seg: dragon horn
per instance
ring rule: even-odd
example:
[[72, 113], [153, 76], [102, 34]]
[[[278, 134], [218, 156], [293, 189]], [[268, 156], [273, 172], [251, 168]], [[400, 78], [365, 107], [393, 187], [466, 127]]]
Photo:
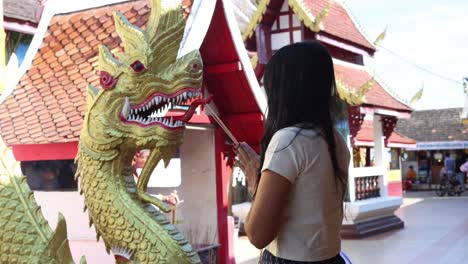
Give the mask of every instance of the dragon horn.
[[119, 67], [121, 64], [118, 60], [113, 57], [108, 48], [102, 45], [100, 46], [99, 47], [99, 53], [98, 58], [99, 70], [107, 72], [113, 76], [118, 76], [119, 74]]
[[161, 4], [160, 0], [151, 0], [151, 9], [150, 14], [147, 25], [146, 31], [149, 35], [153, 35], [155, 34], [159, 24], [159, 20], [161, 15]]
[[113, 16], [115, 24], [115, 28], [119, 36], [123, 43], [125, 52], [130, 52], [133, 50], [141, 50], [142, 45], [144, 45], [148, 42], [146, 34], [144, 31], [130, 23], [126, 17], [121, 13], [117, 11], [113, 11]]

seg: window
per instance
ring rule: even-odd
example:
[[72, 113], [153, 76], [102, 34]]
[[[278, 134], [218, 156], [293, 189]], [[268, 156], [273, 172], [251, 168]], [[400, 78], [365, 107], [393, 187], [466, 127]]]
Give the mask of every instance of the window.
[[26, 177], [31, 190], [48, 191], [77, 191], [77, 183], [74, 176], [76, 171], [76, 166], [73, 160], [49, 160], [47, 161], [35, 161], [21, 162], [21, 168], [22, 172]]
[[353, 166], [356, 168], [369, 167], [374, 166], [374, 149], [370, 147], [354, 147], [353, 150]]
[[12, 54], [15, 53], [17, 57], [18, 61], [18, 66], [21, 65], [22, 61], [23, 61], [28, 48], [32, 40], [32, 36], [27, 34], [19, 33], [20, 32], [7, 31], [6, 34], [6, 61], [8, 62]]

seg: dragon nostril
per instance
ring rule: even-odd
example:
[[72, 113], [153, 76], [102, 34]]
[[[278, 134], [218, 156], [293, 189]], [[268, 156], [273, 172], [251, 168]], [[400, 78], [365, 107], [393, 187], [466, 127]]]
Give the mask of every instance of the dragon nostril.
[[139, 73], [145, 70], [147, 68], [138, 60], [134, 62], [130, 65], [133, 70], [138, 73]]
[[192, 66], [194, 70], [197, 70], [199, 66], [197, 65], [199, 64], [193, 64], [193, 66]]
[[100, 84], [104, 90], [108, 90], [114, 88], [117, 82], [117, 79], [115, 78], [109, 73], [105, 71], [101, 71], [100, 74]]

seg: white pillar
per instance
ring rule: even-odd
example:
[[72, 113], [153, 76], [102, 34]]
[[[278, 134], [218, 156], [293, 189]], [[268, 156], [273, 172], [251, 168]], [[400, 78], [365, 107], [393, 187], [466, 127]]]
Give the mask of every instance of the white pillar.
[[355, 176], [353, 172], [354, 164], [354, 160], [353, 151], [351, 143], [351, 136], [350, 134], [347, 138], [347, 146], [350, 153], [350, 162], [348, 170], [348, 186], [349, 198], [349, 202], [353, 202], [356, 200], [355, 189], [355, 180], [354, 178]]
[[374, 146], [375, 162], [375, 166], [380, 168], [381, 174], [382, 175], [379, 179], [380, 193], [382, 197], [388, 197], [388, 176], [387, 165], [385, 161], [385, 146], [382, 125], [381, 116], [374, 114], [373, 119], [373, 126]]

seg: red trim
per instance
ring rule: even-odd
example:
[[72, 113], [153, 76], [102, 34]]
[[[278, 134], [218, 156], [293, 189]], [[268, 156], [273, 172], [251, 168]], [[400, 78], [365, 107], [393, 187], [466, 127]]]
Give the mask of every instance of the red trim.
[[263, 114], [256, 112], [254, 113], [246, 113], [236, 114], [226, 115], [223, 117], [226, 123], [232, 124], [233, 125], [237, 123], [243, 122], [244, 123], [255, 123], [259, 121], [263, 122], [264, 118]]
[[12, 144], [12, 148], [14, 156], [17, 161], [28, 161], [51, 160], [63, 160], [74, 159], [77, 153], [78, 149], [78, 142], [73, 142], [61, 143], [39, 144], [13, 145]]
[[[210, 120], [209, 116], [207, 116], [203, 110], [199, 113], [201, 114], [194, 114], [190, 119], [188, 122], [190, 124], [209, 124], [214, 123]], [[180, 112], [174, 111], [173, 112], [172, 110], [167, 112], [166, 117], [175, 116], [181, 115], [180, 114]]]
[[213, 123], [208, 116], [204, 114], [199, 114], [201, 115], [195, 115], [189, 120], [189, 124], [211, 124]]
[[389, 196], [393, 196], [402, 197], [403, 193], [402, 192], [403, 188], [402, 183], [401, 181], [396, 181], [392, 182], [389, 182], [387, 187], [388, 193]]
[[216, 177], [216, 189], [217, 207], [218, 233], [220, 248], [219, 247], [220, 264], [235, 264], [235, 257], [232, 249], [233, 237], [230, 237], [228, 218], [228, 197], [229, 177], [232, 172], [232, 168], [228, 167], [225, 160], [224, 147], [225, 138], [223, 131], [218, 127], [215, 132], [215, 155]]
[[222, 64], [212, 65], [205, 65], [205, 71], [209, 74], [220, 74], [224, 73], [233, 72], [242, 71], [242, 65], [239, 60], [235, 62]]
[[128, 260], [127, 258], [120, 255], [116, 255], [114, 256], [116, 261], [118, 260], [122, 260], [128, 262], [129, 262], [129, 258]]

